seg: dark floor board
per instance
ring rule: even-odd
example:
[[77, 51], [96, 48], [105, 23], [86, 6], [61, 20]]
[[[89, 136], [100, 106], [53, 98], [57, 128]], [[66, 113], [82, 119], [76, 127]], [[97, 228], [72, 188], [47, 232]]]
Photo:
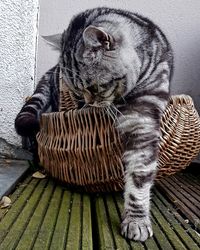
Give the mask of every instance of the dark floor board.
[[179, 183], [180, 187], [181, 188], [186, 191], [186, 193], [191, 195], [193, 197], [200, 203], [200, 191], [199, 191], [189, 183], [187, 182], [189, 181], [184, 180], [181, 176], [177, 175], [175, 176], [171, 179], [175, 182]]
[[177, 208], [178, 209], [192, 222], [195, 223], [195, 221], [198, 221], [199, 219], [196, 215], [196, 214], [192, 212], [188, 206], [188, 203], [187, 205], [174, 194], [174, 190], [171, 190], [169, 187], [169, 185], [166, 185], [166, 183], [161, 182], [160, 188], [165, 194], [174, 204]]
[[192, 184], [196, 189], [200, 191], [200, 175], [194, 175], [190, 173], [188, 173], [186, 174], [179, 175], [187, 181], [187, 182]]
[[185, 246], [189, 249], [197, 250], [199, 249], [197, 245], [193, 240], [187, 233], [185, 229], [183, 227], [174, 217], [172, 213], [169, 208], [167, 209], [165, 205], [162, 202], [157, 195], [154, 195], [153, 200], [153, 202], [156, 206], [163, 216], [171, 226], [176, 233], [178, 237]]
[[[171, 186], [175, 193], [177, 197], [183, 201], [184, 203], [189, 205], [191, 210], [193, 210], [198, 216], [200, 209], [200, 203], [190, 194], [193, 192], [187, 192], [178, 180], [177, 182], [176, 179], [172, 177], [173, 178], [168, 179], [168, 181], [167, 181]], [[185, 182], [185, 186], [187, 185]]]
[[[169, 198], [176, 208], [180, 210], [186, 217], [190, 221], [195, 225], [197, 229], [200, 229], [200, 204], [199, 200], [194, 197], [196, 195], [192, 195], [192, 193], [195, 193], [196, 188], [200, 186], [200, 181], [198, 184], [197, 179], [195, 185], [194, 187], [193, 185], [193, 190], [190, 189], [186, 190], [185, 186], [187, 186], [189, 182], [187, 178], [188, 174], [177, 174], [175, 175], [167, 178], [160, 181], [157, 185], [168, 198]], [[185, 183], [184, 187], [182, 187], [182, 182], [179, 181], [180, 178], [184, 178], [183, 179]], [[176, 176], [178, 176], [177, 180]]]
[[200, 180], [199, 176], [197, 179], [195, 176], [188, 173], [186, 174], [176, 174], [175, 176], [179, 178], [179, 179], [181, 178], [183, 180], [194, 189], [196, 193], [197, 191], [199, 194], [200, 190]]
[[161, 193], [156, 189], [154, 189], [154, 192], [156, 195], [169, 210], [169, 211], [181, 225], [185, 230], [185, 231], [193, 240], [198, 246], [199, 248], [200, 246], [200, 237], [199, 237], [197, 232], [196, 231], [192, 229], [190, 225], [186, 223], [185, 219], [183, 218], [173, 206], [170, 202], [169, 202], [163, 197], [162, 193]]

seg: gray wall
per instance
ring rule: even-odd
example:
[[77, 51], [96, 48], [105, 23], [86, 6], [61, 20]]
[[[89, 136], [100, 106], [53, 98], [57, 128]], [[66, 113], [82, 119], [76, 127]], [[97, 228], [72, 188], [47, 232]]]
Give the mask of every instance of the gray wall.
[[[172, 84], [172, 93], [184, 93], [192, 96], [199, 111], [200, 112], [200, 40], [200, 0], [136, 0], [85, 0], [58, 0], [54, 1], [44, 0], [40, 0], [40, 20], [39, 33], [42, 35], [48, 35], [61, 32], [67, 27], [70, 20], [73, 15], [87, 8], [102, 6], [117, 7], [122, 8], [145, 15], [151, 19], [160, 26], [167, 36], [171, 43], [175, 54], [175, 72]], [[39, 38], [38, 57], [38, 80], [42, 74], [57, 62], [58, 54], [45, 44], [46, 43]]]

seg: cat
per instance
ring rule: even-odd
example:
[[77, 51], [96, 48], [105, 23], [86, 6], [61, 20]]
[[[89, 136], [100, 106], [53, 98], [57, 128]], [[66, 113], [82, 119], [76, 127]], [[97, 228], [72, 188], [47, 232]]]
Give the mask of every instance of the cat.
[[64, 79], [68, 86], [74, 93], [82, 106], [86, 105], [93, 105], [105, 107], [116, 117], [116, 127], [119, 131], [124, 147], [123, 161], [125, 174], [124, 201], [124, 210], [121, 223], [121, 234], [128, 239], [139, 241], [144, 241], [153, 234], [150, 216], [150, 191], [156, 174], [158, 154], [158, 146], [160, 138], [160, 120], [168, 101], [170, 90], [170, 83], [173, 72], [173, 53], [170, 45], [162, 31], [152, 21], [137, 14], [122, 10], [102, 7], [87, 10], [73, 17], [67, 29], [61, 34], [45, 37], [50, 44], [60, 51], [60, 56], [58, 64], [47, 72], [40, 80], [32, 97], [22, 108], [15, 120], [16, 131], [23, 136], [34, 136], [39, 130], [39, 120], [42, 113], [48, 111], [58, 111], [59, 101], [59, 72], [61, 71]]

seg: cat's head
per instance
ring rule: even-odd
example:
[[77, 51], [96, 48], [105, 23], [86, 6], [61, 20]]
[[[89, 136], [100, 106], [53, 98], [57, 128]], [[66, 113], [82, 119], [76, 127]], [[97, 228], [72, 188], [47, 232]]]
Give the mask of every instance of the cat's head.
[[44, 38], [56, 47], [61, 51], [60, 62], [64, 77], [71, 88], [84, 97], [86, 103], [110, 104], [116, 99], [122, 97], [131, 87], [129, 82], [133, 82], [133, 79], [135, 72], [132, 72], [132, 67], [131, 63], [134, 63], [132, 56], [133, 53], [130, 49], [130, 44], [127, 37], [121, 32], [111, 29], [110, 30], [103, 27], [98, 27], [90, 24], [88, 27], [84, 28], [82, 32], [77, 32], [77, 34], [71, 34], [69, 29], [65, 31], [62, 35], [57, 35]]

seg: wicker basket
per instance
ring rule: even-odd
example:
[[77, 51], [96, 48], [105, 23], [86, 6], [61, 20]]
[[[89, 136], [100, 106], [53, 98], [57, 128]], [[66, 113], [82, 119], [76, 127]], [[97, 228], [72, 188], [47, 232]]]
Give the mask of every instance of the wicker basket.
[[159, 169], [157, 176], [157, 180], [164, 176], [173, 174], [181, 170], [181, 169], [185, 169], [198, 154], [200, 150], [200, 119], [198, 114], [194, 106], [193, 101], [191, 97], [187, 95], [179, 95], [171, 97], [167, 107], [161, 121], [161, 127], [162, 135], [160, 144], [159, 161], [158, 165]]
[[[101, 109], [92, 107], [85, 109], [77, 109], [77, 105], [73, 96], [68, 90], [66, 86], [61, 79], [60, 87], [61, 91], [60, 96], [60, 112], [50, 113], [43, 114], [41, 120], [41, 129], [37, 136], [39, 157], [41, 163], [50, 175], [72, 186], [80, 187], [84, 190], [91, 192], [118, 191], [123, 189], [123, 167], [121, 159], [123, 151], [119, 135], [114, 126], [113, 120]], [[160, 146], [159, 169], [157, 176], [158, 179], [165, 175], [170, 175], [185, 168], [198, 153], [200, 149], [200, 119], [194, 107], [192, 100], [189, 96], [172, 96], [161, 123], [162, 136]]]

